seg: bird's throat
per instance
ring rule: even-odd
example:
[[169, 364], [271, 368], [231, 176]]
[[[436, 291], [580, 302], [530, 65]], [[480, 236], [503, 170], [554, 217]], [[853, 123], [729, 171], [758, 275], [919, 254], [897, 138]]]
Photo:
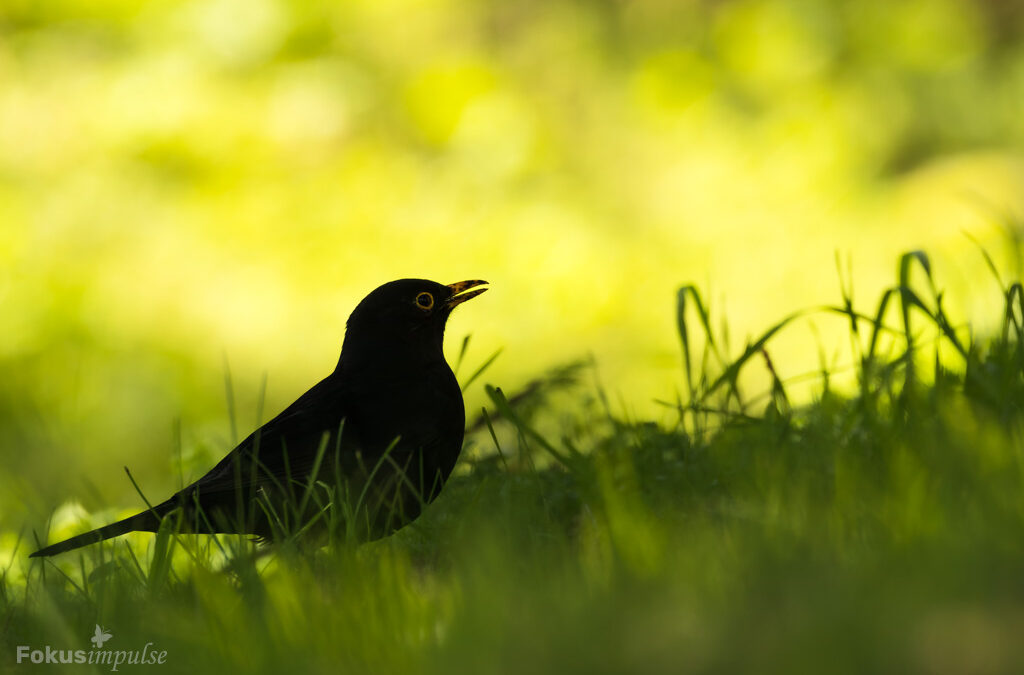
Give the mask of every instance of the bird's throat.
[[442, 346], [443, 335], [421, 334], [414, 332], [408, 334], [374, 335], [374, 339], [361, 339], [357, 337], [351, 337], [351, 330], [344, 341], [337, 368], [349, 372], [372, 371], [386, 377], [418, 372], [440, 365], [447, 366], [444, 356]]

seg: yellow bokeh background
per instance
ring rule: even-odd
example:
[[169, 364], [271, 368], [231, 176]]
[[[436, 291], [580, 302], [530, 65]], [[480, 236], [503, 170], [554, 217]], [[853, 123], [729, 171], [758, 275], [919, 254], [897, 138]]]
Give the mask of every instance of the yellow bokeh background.
[[[183, 452], [212, 462], [231, 447], [223, 382], [228, 361], [236, 390], [239, 434], [254, 428], [263, 375], [268, 379], [264, 420], [334, 367], [348, 313], [365, 293], [391, 278], [488, 279], [491, 291], [457, 311], [448, 328], [449, 354], [471, 333], [467, 370], [505, 348], [484, 379], [512, 390], [549, 367], [592, 353], [603, 383], [632, 415], [665, 416], [655, 399], [673, 399], [683, 380], [674, 311], [676, 288], [692, 281], [704, 289], [719, 320], [727, 316], [734, 351], [791, 310], [840, 301], [835, 256], [852, 262], [855, 299], [866, 312], [895, 277], [896, 257], [911, 248], [929, 252], [952, 313], [983, 333], [998, 322], [999, 291], [966, 232], [983, 244], [1008, 276], [1015, 273], [1014, 233], [1024, 206], [1024, 55], [1021, 14], [1001, 3], [943, 0], [806, 2], [786, 0], [483, 3], [466, 0], [100, 2], [7, 0], [0, 8], [0, 419], [7, 517], [43, 512], [68, 498], [96, 507], [135, 500], [119, 468], [128, 464], [153, 493], [174, 488], [175, 419], [181, 419]], [[790, 330], [771, 347], [774, 366], [786, 378], [817, 369], [819, 342], [828, 354], [849, 345], [842, 320], [822, 318]], [[479, 382], [466, 393], [468, 410], [485, 401]]]

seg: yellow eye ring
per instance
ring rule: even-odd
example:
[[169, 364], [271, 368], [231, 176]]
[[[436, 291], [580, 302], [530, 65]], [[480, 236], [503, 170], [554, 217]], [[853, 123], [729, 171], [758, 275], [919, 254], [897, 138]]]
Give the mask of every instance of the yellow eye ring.
[[434, 297], [429, 292], [422, 292], [416, 296], [415, 303], [420, 309], [429, 310], [434, 306]]

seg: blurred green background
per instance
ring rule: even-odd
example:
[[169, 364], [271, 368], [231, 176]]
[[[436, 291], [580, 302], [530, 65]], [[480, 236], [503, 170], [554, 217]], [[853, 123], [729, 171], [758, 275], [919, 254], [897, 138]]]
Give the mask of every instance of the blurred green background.
[[[512, 390], [546, 368], [589, 353], [595, 355], [603, 382], [629, 414], [659, 415], [654, 398], [672, 398], [682, 379], [672, 303], [678, 284], [696, 281], [728, 315], [735, 346], [791, 310], [839, 300], [835, 253], [853, 262], [854, 297], [868, 301], [893, 280], [894, 259], [906, 249], [927, 248], [955, 306], [983, 333], [998, 317], [999, 296], [966, 230], [1008, 271], [1015, 271], [1012, 225], [1024, 208], [1024, 12], [1016, 1], [763, 0], [491, 3], [468, 0], [206, 0], [202, 1], [4, 0], [0, 5], [0, 475], [1, 528], [12, 532], [70, 498], [92, 509], [138, 503], [120, 468], [129, 464], [147, 492], [162, 495], [176, 486], [175, 421], [179, 419], [186, 466], [208, 466], [231, 446], [224, 390], [225, 359], [234, 378], [240, 434], [255, 426], [262, 378], [267, 377], [265, 420], [334, 367], [348, 313], [367, 291], [394, 277], [487, 278], [493, 290], [457, 313], [449, 326], [449, 354], [472, 332], [468, 367], [505, 348], [485, 379]], [[772, 345], [779, 375], [791, 377], [817, 368], [817, 340], [832, 355], [847, 328], [838, 320], [791, 332]], [[470, 412], [484, 403], [479, 382], [466, 395]]]

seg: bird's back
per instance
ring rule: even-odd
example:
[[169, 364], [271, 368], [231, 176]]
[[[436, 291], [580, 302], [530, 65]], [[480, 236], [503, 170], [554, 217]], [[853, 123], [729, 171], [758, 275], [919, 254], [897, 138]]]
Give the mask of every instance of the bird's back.
[[[460, 389], [448, 365], [443, 361], [405, 377], [353, 372], [339, 368], [245, 440], [203, 477], [167, 501], [183, 508], [193, 531], [248, 533], [273, 539], [305, 525], [318, 516], [356, 529], [359, 540], [387, 535], [418, 516], [422, 507], [434, 499], [456, 463], [462, 445], [465, 416]], [[334, 513], [321, 512], [329, 502]]]

